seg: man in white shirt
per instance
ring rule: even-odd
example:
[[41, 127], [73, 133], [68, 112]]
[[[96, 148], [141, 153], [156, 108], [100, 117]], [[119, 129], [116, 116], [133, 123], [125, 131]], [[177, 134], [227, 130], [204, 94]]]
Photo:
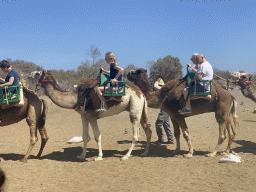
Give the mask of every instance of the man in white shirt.
[[[194, 81], [199, 80], [212, 80], [213, 78], [213, 71], [212, 67], [208, 61], [206, 61], [204, 54], [201, 54], [197, 55], [197, 60], [200, 65], [195, 76], [191, 81], [192, 84], [190, 84], [189, 89], [185, 89], [184, 89], [183, 93], [185, 101], [187, 97], [187, 101], [185, 107], [179, 111], [180, 114], [189, 113], [191, 113], [192, 112], [189, 95], [188, 94], [190, 89], [193, 89], [195, 85], [193, 83]], [[198, 84], [199, 91], [202, 92], [205, 90], [208, 91], [210, 90], [210, 82], [205, 82], [207, 83], [202, 83]]]

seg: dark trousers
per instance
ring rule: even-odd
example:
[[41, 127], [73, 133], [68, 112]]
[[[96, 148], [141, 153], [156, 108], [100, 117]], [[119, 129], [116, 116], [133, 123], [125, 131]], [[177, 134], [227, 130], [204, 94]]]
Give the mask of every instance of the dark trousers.
[[158, 138], [160, 141], [164, 141], [163, 128], [163, 126], [168, 140], [173, 141], [175, 140], [173, 140], [173, 136], [170, 126], [170, 119], [169, 114], [162, 110], [161, 110], [159, 114], [155, 124], [156, 130], [158, 137]]

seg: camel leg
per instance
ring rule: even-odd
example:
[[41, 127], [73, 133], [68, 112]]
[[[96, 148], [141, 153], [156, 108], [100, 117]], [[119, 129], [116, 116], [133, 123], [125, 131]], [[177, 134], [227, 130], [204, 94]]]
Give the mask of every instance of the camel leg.
[[122, 160], [127, 160], [129, 157], [134, 147], [138, 140], [138, 130], [137, 123], [138, 121], [135, 115], [131, 115], [130, 113], [130, 121], [132, 122], [133, 132], [133, 139], [132, 144], [129, 150], [125, 156], [120, 159]]
[[212, 152], [208, 154], [205, 155], [208, 157], [214, 157], [216, 154], [220, 146], [224, 141], [226, 137], [225, 135], [225, 131], [227, 123], [227, 121], [223, 120], [222, 116], [216, 115], [216, 119], [219, 124], [219, 136], [218, 143], [213, 152]]
[[174, 130], [174, 134], [176, 141], [176, 149], [175, 154], [178, 154], [180, 151], [180, 130], [179, 125], [175, 120], [171, 118], [171, 119], [173, 126]]
[[234, 129], [234, 125], [231, 115], [229, 118], [229, 121], [227, 125], [227, 130], [229, 135], [229, 139], [227, 148], [226, 149], [222, 154], [223, 155], [224, 155], [230, 152], [230, 149], [234, 139], [236, 133], [235, 133]]
[[151, 138], [152, 132], [150, 128], [150, 126], [144, 118], [141, 118], [141, 125], [145, 133], [147, 138], [147, 142], [145, 150], [141, 155], [143, 157], [147, 156], [149, 149]]
[[194, 150], [193, 149], [191, 140], [187, 126], [186, 128], [181, 128], [183, 133], [183, 135], [185, 139], [186, 140], [188, 145], [189, 151], [188, 153], [183, 156], [186, 157], [192, 157], [193, 155]]
[[39, 127], [39, 132], [41, 136], [41, 146], [39, 151], [36, 157], [37, 158], [39, 159], [40, 158], [44, 148], [49, 138], [47, 134], [45, 126], [41, 127]]
[[90, 117], [90, 123], [93, 130], [94, 136], [96, 141], [98, 145], [98, 151], [99, 149], [98, 155], [99, 156], [94, 159], [95, 161], [102, 160], [103, 160], [102, 157], [103, 155], [101, 141], [101, 137], [99, 129], [97, 123], [97, 119], [94, 117]]
[[82, 122], [83, 128], [83, 144], [84, 144], [82, 153], [76, 157], [79, 159], [85, 159], [86, 155], [87, 144], [89, 140], [89, 132], [88, 134], [89, 128], [89, 122], [88, 118], [84, 115], [81, 115]]
[[23, 162], [27, 162], [27, 158], [28, 158], [35, 144], [38, 140], [37, 135], [36, 118], [36, 115], [35, 110], [33, 106], [29, 105], [28, 108], [28, 114], [26, 118], [27, 124], [29, 125], [30, 129], [30, 144], [28, 150], [26, 154], [23, 158], [23, 159], [20, 160]]

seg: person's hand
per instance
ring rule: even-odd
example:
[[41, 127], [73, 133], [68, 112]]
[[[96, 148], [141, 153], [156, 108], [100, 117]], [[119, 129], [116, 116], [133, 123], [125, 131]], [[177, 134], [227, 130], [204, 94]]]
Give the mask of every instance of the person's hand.
[[187, 67], [191, 67], [191, 63], [190, 65], [188, 62]]
[[112, 85], [114, 85], [119, 81], [116, 79], [112, 79], [111, 82]]

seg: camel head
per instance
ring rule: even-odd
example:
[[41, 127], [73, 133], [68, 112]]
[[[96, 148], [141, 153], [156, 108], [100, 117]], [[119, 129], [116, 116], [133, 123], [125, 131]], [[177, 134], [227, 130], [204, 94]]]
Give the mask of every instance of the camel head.
[[249, 88], [252, 83], [252, 81], [253, 75], [245, 73], [235, 72], [234, 72], [230, 74], [231, 80], [233, 80], [235, 84], [236, 84], [242, 88], [246, 88], [246, 86], [249, 86]]
[[230, 76], [231, 80], [236, 81], [237, 81], [244, 76], [249, 75], [247, 73], [235, 72], [231, 73]]
[[140, 69], [130, 71], [127, 75], [127, 79], [132, 82], [139, 87], [140, 87], [140, 88], [143, 92], [151, 90], [150, 89], [150, 84], [148, 79], [147, 70], [142, 68], [138, 68]]

